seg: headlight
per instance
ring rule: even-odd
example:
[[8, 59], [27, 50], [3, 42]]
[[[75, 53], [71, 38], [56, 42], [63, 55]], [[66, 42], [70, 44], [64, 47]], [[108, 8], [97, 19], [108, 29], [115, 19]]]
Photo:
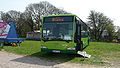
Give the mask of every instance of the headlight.
[[42, 46], [40, 47], [42, 48], [46, 48], [48, 47]]
[[70, 47], [68, 48], [66, 49], [68, 50], [75, 50], [75, 47]]

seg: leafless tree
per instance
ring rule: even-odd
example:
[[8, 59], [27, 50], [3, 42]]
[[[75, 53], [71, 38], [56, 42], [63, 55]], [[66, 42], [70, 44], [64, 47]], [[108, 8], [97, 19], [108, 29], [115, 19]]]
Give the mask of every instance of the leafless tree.
[[30, 15], [31, 13], [32, 18], [37, 26], [38, 28], [38, 30], [42, 21], [42, 16], [52, 15], [61, 14], [69, 14], [61, 9], [59, 9], [54, 6], [48, 2], [47, 1], [43, 1], [39, 3], [36, 3], [28, 5], [28, 8], [27, 6], [25, 12], [29, 13]]

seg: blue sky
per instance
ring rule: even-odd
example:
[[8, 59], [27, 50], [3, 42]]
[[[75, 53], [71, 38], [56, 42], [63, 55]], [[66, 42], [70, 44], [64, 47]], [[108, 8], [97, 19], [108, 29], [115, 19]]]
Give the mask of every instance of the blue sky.
[[41, 1], [47, 1], [59, 8], [63, 9], [68, 12], [70, 12], [79, 16], [82, 20], [86, 22], [87, 21], [86, 17], [87, 18], [90, 12], [90, 10], [93, 10], [104, 13], [105, 15], [109, 17], [113, 20], [114, 20], [114, 24], [117, 26], [120, 26], [120, 7], [119, 9], [120, 3], [119, 5], [120, 1], [118, 0], [0, 0], [0, 11], [2, 11], [6, 12], [10, 10], [15, 10], [23, 12], [24, 11], [26, 6], [28, 6], [28, 4], [35, 3], [39, 3]]

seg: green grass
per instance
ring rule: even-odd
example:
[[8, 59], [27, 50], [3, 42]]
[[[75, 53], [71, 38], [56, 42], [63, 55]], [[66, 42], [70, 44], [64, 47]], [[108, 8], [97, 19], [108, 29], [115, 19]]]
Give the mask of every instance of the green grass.
[[[116, 43], [112, 43], [96, 42], [92, 42], [91, 41], [90, 46], [87, 47], [84, 51], [85, 51], [89, 54], [93, 56], [90, 58], [84, 58], [77, 55], [69, 54], [60, 54], [50, 53], [46, 53], [40, 52], [40, 42], [38, 41], [24, 41], [26, 42], [22, 43], [20, 47], [5, 46], [3, 47], [5, 51], [14, 53], [23, 55], [28, 56], [35, 56], [43, 59], [48, 61], [52, 61], [60, 63], [67, 62], [75, 63], [86, 64], [101, 65], [110, 65], [109, 59], [120, 59], [120, 44]], [[107, 59], [107, 63], [106, 61]]]
[[18, 54], [27, 55], [25, 56], [29, 55], [39, 52], [40, 52], [40, 41], [29, 41], [27, 40], [22, 43], [21, 44], [18, 48], [18, 46], [14, 47], [10, 46], [5, 46], [3, 47], [5, 51], [14, 53]]
[[0, 47], [0, 52], [2, 48], [3, 47]]
[[87, 58], [83, 59], [85, 58], [75, 58], [72, 60], [71, 61], [75, 63], [91, 64], [104, 65], [108, 64], [109, 66], [110, 62], [106, 62], [106, 60], [109, 61], [108, 59], [114, 59], [112, 58], [119, 59], [120, 59], [120, 44], [115, 43], [111, 43], [97, 42], [92, 42], [91, 41], [90, 46], [89, 46], [84, 50], [89, 54], [93, 56], [89, 59]]

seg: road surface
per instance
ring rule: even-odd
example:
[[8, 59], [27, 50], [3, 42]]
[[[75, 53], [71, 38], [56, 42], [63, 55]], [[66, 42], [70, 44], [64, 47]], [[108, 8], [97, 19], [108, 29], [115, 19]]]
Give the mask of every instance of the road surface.
[[[90, 65], [79, 64], [75, 64], [67, 62], [62, 63], [58, 63], [50, 61], [46, 61], [36, 57], [27, 56], [17, 55], [15, 54], [2, 51], [0, 51], [0, 68], [115, 68], [113, 67], [98, 66]], [[117, 68], [117, 67], [120, 68], [118, 66], [114, 67]]]

